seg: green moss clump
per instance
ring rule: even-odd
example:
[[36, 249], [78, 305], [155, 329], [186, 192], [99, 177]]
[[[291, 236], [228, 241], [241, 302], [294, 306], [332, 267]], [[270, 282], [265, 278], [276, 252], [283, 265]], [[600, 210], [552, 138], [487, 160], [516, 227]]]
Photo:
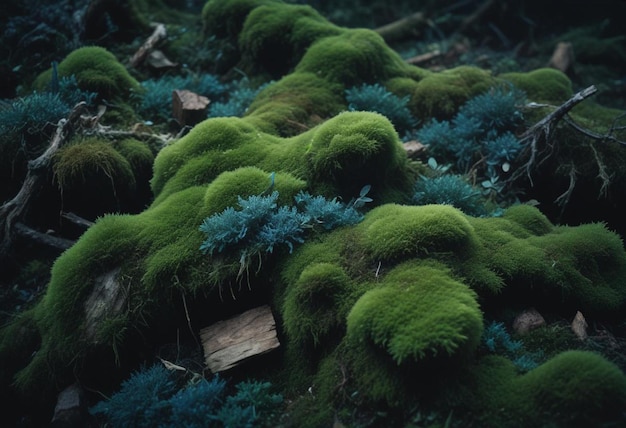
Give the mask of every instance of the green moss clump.
[[435, 358], [458, 357], [454, 360], [467, 360], [478, 345], [483, 329], [481, 312], [474, 292], [465, 285], [454, 279], [443, 265], [410, 262], [396, 267], [386, 276], [381, 287], [366, 292], [354, 305], [347, 318], [347, 339], [354, 342], [371, 342], [385, 350], [397, 364], [416, 363]]
[[307, 266], [302, 272], [296, 283], [292, 284], [288, 289], [283, 309], [283, 315], [285, 330], [290, 339], [301, 346], [317, 346], [322, 342], [327, 344], [329, 335], [340, 339], [345, 331], [345, 318], [353, 302], [352, 295], [356, 286], [341, 267], [330, 263], [315, 263]]
[[341, 33], [341, 29], [333, 25], [322, 17], [311, 6], [281, 4], [259, 5], [249, 13], [239, 36], [239, 46], [243, 53], [244, 59], [255, 66], [268, 71], [274, 78], [283, 75], [297, 64], [307, 48], [316, 40], [320, 38]]
[[528, 72], [514, 72], [502, 74], [498, 76], [499, 78], [512, 83], [525, 92], [529, 100], [536, 102], [543, 102], [559, 104], [570, 98], [573, 95], [571, 82], [565, 74], [555, 69], [549, 68], [542, 68]]
[[295, 72], [307, 72], [315, 74], [330, 82], [341, 83], [346, 88], [357, 86], [364, 83], [372, 83], [384, 81], [393, 77], [410, 76], [412, 67], [405, 63], [399, 55], [387, 46], [381, 36], [373, 31], [364, 29], [354, 29], [335, 36], [331, 36], [320, 39], [309, 48], [295, 68]]
[[[96, 46], [86, 46], [74, 50], [62, 61], [58, 65], [58, 71], [59, 77], [75, 76], [80, 90], [98, 93], [100, 97], [110, 100], [119, 97], [125, 99], [134, 91], [139, 91], [141, 87], [137, 81], [128, 72], [112, 53], [104, 48]], [[52, 74], [51, 68], [38, 77], [33, 85], [37, 89], [42, 90], [49, 84]]]
[[336, 115], [346, 108], [342, 94], [343, 86], [337, 83], [331, 83], [312, 73], [293, 73], [286, 76], [279, 81], [269, 85], [260, 92], [246, 113], [246, 120], [269, 133], [287, 137], [299, 134], [308, 129], [318, 125], [323, 121]]
[[461, 258], [465, 257], [465, 253], [472, 250], [476, 238], [472, 227], [462, 212], [450, 206], [442, 205], [404, 206], [388, 204], [372, 210], [358, 227], [363, 231], [364, 244], [371, 253], [374, 259], [379, 260], [389, 261], [420, 257], [431, 257], [440, 254], [455, 254]]
[[[243, 167], [234, 170], [225, 172], [219, 175], [208, 187], [204, 196], [204, 205], [208, 211], [215, 213], [221, 212], [228, 207], [237, 206], [238, 197], [244, 197], [261, 194], [269, 188], [271, 184], [270, 173], [262, 170], [256, 167]], [[277, 202], [280, 205], [292, 205], [294, 196], [300, 191], [305, 189], [305, 182], [296, 178], [289, 174], [280, 172], [275, 174], [272, 185], [274, 190], [279, 190], [279, 198]]]
[[626, 405], [626, 376], [614, 365], [595, 353], [583, 351], [568, 351], [560, 354], [514, 381], [514, 387], [519, 390], [525, 399], [518, 401], [527, 413], [535, 417], [528, 422], [544, 424], [550, 422], [563, 426], [594, 426], [616, 421], [623, 417], [623, 410]]
[[504, 213], [503, 217], [520, 225], [530, 233], [537, 236], [541, 236], [553, 231], [554, 227], [545, 215], [540, 212], [537, 208], [530, 205], [519, 204], [509, 207]]
[[283, 2], [272, 0], [209, 0], [203, 7], [201, 14], [203, 25], [203, 29], [206, 36], [214, 35], [218, 37], [225, 37], [236, 38], [239, 34], [249, 13], [254, 9], [262, 5], [267, 5], [280, 4]]

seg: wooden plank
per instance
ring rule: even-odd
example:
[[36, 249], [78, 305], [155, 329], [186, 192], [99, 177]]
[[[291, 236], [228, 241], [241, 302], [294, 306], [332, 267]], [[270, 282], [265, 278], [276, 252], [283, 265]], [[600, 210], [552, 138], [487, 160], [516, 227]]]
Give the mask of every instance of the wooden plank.
[[267, 353], [280, 346], [276, 333], [276, 323], [269, 306], [265, 305], [250, 310], [230, 319], [218, 322], [201, 330], [200, 334], [205, 356], [205, 363], [210, 370], [215, 373], [235, 367], [250, 358]]

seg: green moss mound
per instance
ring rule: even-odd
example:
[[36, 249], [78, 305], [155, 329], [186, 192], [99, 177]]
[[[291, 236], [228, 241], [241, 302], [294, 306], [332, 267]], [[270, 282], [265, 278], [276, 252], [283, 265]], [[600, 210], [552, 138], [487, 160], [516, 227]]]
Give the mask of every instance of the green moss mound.
[[520, 225], [530, 233], [537, 236], [543, 235], [552, 231], [555, 228], [545, 215], [540, 212], [537, 208], [530, 205], [519, 204], [509, 207], [504, 213], [503, 218], [514, 222]]
[[[136, 79], [131, 76], [126, 69], [113, 54], [104, 48], [96, 46], [86, 46], [74, 50], [58, 64], [58, 71], [59, 77], [75, 76], [80, 89], [87, 91], [98, 93], [100, 97], [110, 100], [118, 97], [125, 98], [129, 96], [132, 91], [140, 91], [140, 86]], [[50, 81], [52, 74], [51, 69], [39, 75], [34, 84], [35, 89], [43, 90]]]
[[549, 68], [543, 68], [524, 73], [518, 72], [501, 74], [498, 78], [509, 81], [519, 88], [526, 92], [529, 99], [535, 102], [545, 102], [559, 104], [570, 98], [573, 95], [571, 82], [565, 74], [555, 69]]
[[433, 358], [460, 357], [467, 359], [478, 345], [482, 332], [482, 316], [474, 292], [465, 285], [452, 278], [446, 268], [441, 265], [410, 262], [396, 267], [385, 278], [382, 286], [367, 292], [356, 302], [347, 318], [347, 339], [356, 342], [371, 342], [384, 349], [397, 364], [416, 363]]
[[363, 231], [364, 244], [371, 253], [374, 259], [387, 261], [400, 260], [410, 258], [435, 256], [442, 253], [449, 254], [457, 254], [462, 257], [464, 252], [470, 251], [475, 239], [473, 228], [464, 215], [458, 210], [450, 206], [439, 205], [407, 206], [388, 204], [371, 211], [366, 218], [359, 226]]

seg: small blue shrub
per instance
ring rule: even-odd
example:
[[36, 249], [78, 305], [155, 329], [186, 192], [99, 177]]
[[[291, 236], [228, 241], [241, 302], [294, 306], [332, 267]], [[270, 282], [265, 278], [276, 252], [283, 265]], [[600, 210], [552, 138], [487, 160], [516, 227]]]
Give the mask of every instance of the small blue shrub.
[[238, 88], [229, 93], [227, 101], [211, 103], [209, 107], [208, 116], [209, 118], [216, 117], [240, 117], [244, 116], [248, 108], [252, 103], [259, 92], [267, 86], [269, 82], [262, 85], [254, 89], [246, 86], [245, 82]]
[[46, 92], [40, 93], [36, 92], [28, 96], [15, 100], [6, 108], [0, 110], [0, 135], [4, 135], [10, 133], [26, 133], [34, 134], [39, 132], [48, 124], [55, 124], [62, 118], [66, 117], [71, 108], [61, 97], [59, 93], [54, 93]]
[[362, 191], [360, 197], [350, 205], [343, 204], [334, 199], [328, 200], [321, 196], [313, 196], [303, 191], [294, 197], [296, 206], [276, 206], [279, 192], [275, 191], [268, 195], [255, 195], [245, 198], [238, 197], [239, 210], [230, 207], [205, 219], [198, 229], [207, 236], [199, 248], [203, 253], [212, 255], [216, 252], [229, 251], [239, 251], [241, 265], [245, 265], [250, 257], [255, 254], [272, 253], [277, 246], [286, 245], [291, 253], [295, 244], [304, 242], [305, 231], [321, 226], [325, 231], [341, 226], [359, 223], [363, 216], [354, 208], [372, 200], [366, 197], [367, 191]]
[[185, 89], [206, 97], [212, 100], [221, 98], [227, 91], [227, 86], [220, 82], [218, 78], [211, 74], [204, 74], [197, 76], [164, 76], [158, 79], [151, 79], [141, 82], [144, 92], [135, 94], [134, 98], [139, 101], [138, 112], [144, 117], [150, 119], [168, 119], [172, 117], [172, 94], [174, 90], [181, 90]]
[[412, 201], [415, 205], [440, 204], [451, 205], [459, 209], [468, 215], [477, 216], [485, 215], [487, 211], [484, 205], [481, 192], [472, 186], [459, 175], [449, 174], [431, 178], [423, 176], [417, 181]]
[[423, 144], [427, 144], [433, 156], [451, 161], [457, 165], [461, 172], [466, 172], [479, 160], [484, 157], [488, 168], [494, 168], [515, 159], [521, 148], [512, 131], [521, 124], [523, 117], [520, 107], [525, 103], [525, 94], [511, 86], [499, 86], [490, 89], [486, 92], [471, 99], [463, 105], [455, 116], [450, 122], [433, 120], [417, 131], [417, 137]]
[[113, 395], [109, 400], [100, 402], [90, 409], [91, 413], [105, 418], [112, 427], [127, 427], [131, 426], [140, 428], [144, 427], [148, 428], [160, 426], [164, 421], [169, 420], [171, 408], [169, 400], [176, 392], [178, 388], [171, 372], [162, 365], [158, 364], [146, 369], [133, 373], [130, 378], [122, 383], [120, 391]]
[[521, 341], [513, 340], [502, 322], [491, 322], [485, 329], [483, 333], [482, 341], [488, 352], [502, 355], [507, 357], [512, 360], [515, 365], [520, 372], [526, 372], [531, 370], [538, 366], [543, 356], [541, 353], [529, 353], [525, 351]]
[[212, 427], [227, 427], [234, 428], [275, 426], [279, 416], [279, 409], [283, 402], [282, 395], [270, 393], [271, 384], [267, 382], [245, 381], [236, 385], [236, 394], [226, 397], [227, 384], [217, 376], [210, 380], [202, 379], [198, 382], [190, 383], [179, 390], [173, 374], [162, 365], [158, 364], [148, 368], [144, 368], [134, 374], [122, 384], [121, 389], [108, 400], [99, 402], [90, 409], [90, 413], [99, 417], [106, 426], [117, 427], [199, 428]]
[[408, 108], [407, 104], [409, 100], [408, 96], [401, 98], [390, 92], [384, 87], [378, 83], [371, 85], [366, 84], [359, 86], [353, 87], [345, 91], [349, 111], [371, 111], [379, 113], [387, 117], [393, 124], [400, 135], [403, 135], [410, 131], [417, 126], [417, 121]]

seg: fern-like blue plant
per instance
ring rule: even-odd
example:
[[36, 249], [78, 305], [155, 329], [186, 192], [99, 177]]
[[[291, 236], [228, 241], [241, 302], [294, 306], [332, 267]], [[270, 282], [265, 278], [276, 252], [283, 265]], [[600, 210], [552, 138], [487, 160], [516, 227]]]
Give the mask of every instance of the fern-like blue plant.
[[529, 353], [524, 350], [523, 342], [517, 340], [513, 340], [505, 327], [503, 323], [494, 321], [487, 325], [483, 333], [482, 341], [488, 352], [505, 356], [512, 360], [515, 365], [520, 372], [526, 372], [533, 369], [538, 366], [540, 361], [544, 356], [540, 353]]
[[412, 202], [417, 205], [436, 204], [442, 204], [451, 205], [472, 216], [481, 216], [487, 213], [482, 196], [481, 192], [475, 188], [459, 175], [451, 174], [446, 174], [432, 178], [423, 176], [417, 181], [413, 195]]
[[354, 111], [371, 111], [379, 113], [387, 117], [393, 124], [400, 135], [403, 135], [409, 132], [417, 126], [417, 121], [408, 108], [407, 104], [409, 100], [408, 96], [401, 98], [390, 92], [384, 87], [378, 83], [373, 85], [365, 84], [347, 89], [345, 92], [349, 110]]

